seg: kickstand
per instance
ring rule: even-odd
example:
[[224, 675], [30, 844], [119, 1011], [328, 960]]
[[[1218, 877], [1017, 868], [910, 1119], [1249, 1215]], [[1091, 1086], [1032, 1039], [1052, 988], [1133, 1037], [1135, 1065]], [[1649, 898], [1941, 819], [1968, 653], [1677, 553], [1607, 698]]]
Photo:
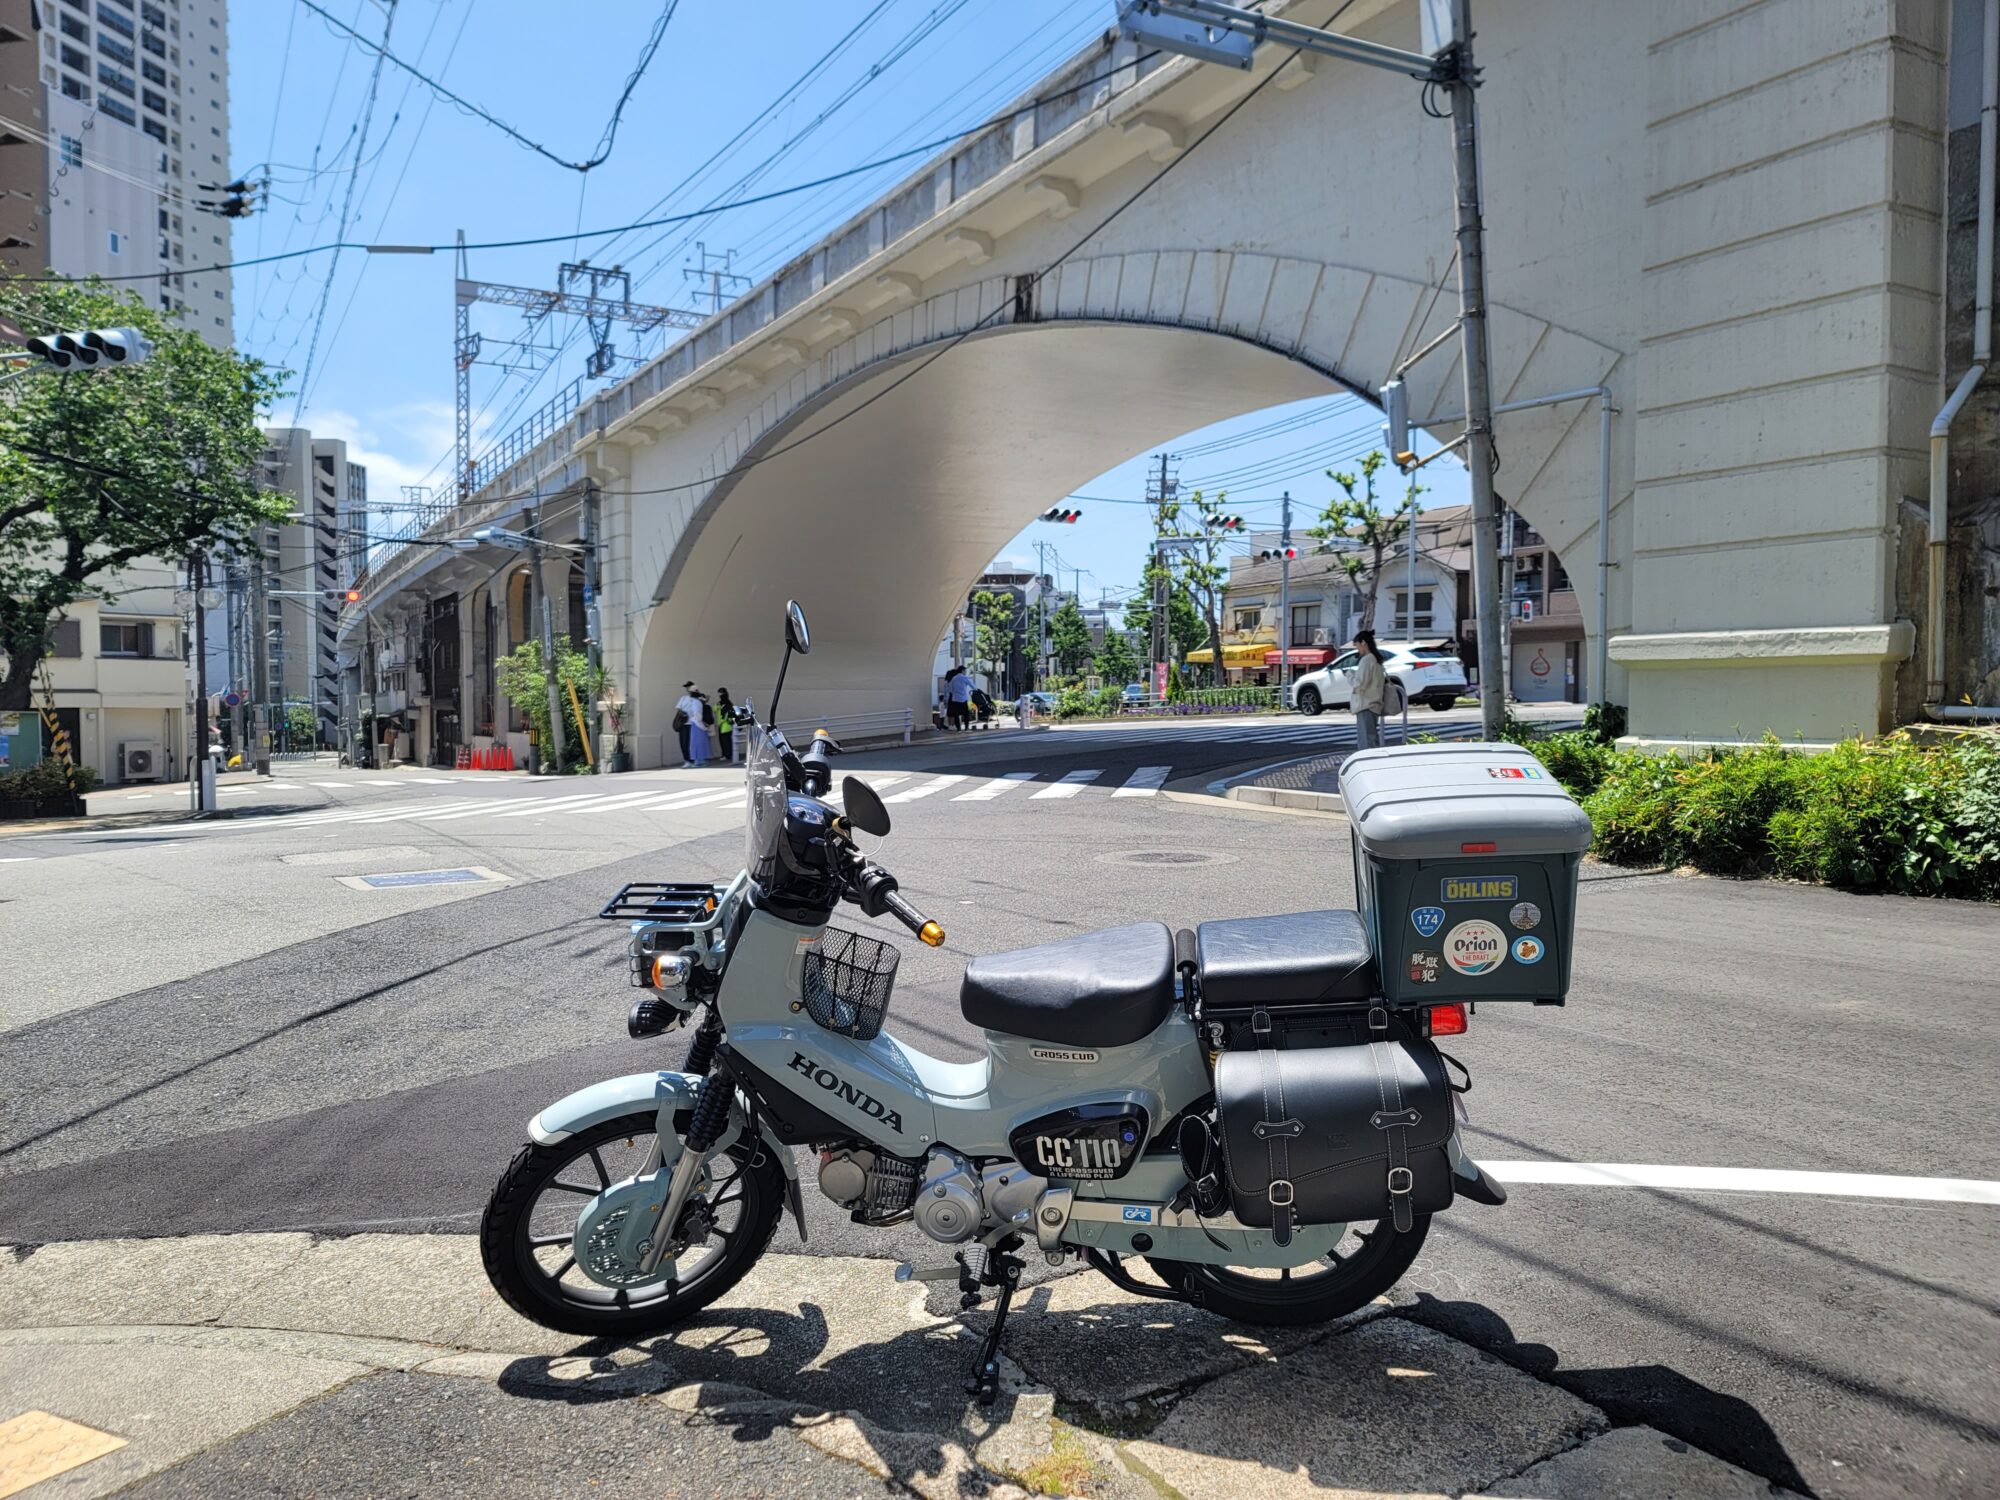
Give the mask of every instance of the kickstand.
[[1025, 1263], [1010, 1252], [1018, 1242], [1012, 1241], [986, 1254], [976, 1280], [967, 1267], [963, 1253], [959, 1257], [961, 1268], [962, 1307], [969, 1309], [979, 1301], [979, 1288], [985, 1286], [998, 1287], [991, 1323], [965, 1387], [966, 1392], [981, 1406], [990, 1406], [997, 1398], [999, 1377], [998, 1350], [1005, 1323]]

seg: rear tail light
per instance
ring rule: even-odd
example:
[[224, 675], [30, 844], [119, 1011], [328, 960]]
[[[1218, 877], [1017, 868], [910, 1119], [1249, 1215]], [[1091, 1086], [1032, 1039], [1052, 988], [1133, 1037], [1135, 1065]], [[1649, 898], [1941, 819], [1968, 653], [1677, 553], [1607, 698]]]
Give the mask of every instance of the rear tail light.
[[1461, 1003], [1432, 1006], [1429, 1011], [1431, 1036], [1459, 1035], [1468, 1031], [1468, 1018], [1465, 1005]]
[[1461, 843], [1461, 852], [1465, 854], [1491, 854], [1497, 852], [1497, 843], [1490, 841], [1475, 841]]

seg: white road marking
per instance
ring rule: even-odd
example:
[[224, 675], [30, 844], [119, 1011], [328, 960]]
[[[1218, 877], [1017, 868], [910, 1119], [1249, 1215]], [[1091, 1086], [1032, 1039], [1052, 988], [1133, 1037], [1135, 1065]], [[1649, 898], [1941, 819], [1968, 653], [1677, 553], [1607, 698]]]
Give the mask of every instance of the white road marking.
[[1073, 798], [1085, 785], [1096, 780], [1103, 773], [1101, 769], [1075, 770], [1068, 773], [1059, 781], [1033, 794], [1032, 800]]
[[655, 789], [645, 791], [606, 796], [595, 805], [573, 809], [578, 812], [593, 813], [610, 810], [630, 810], [633, 804], [657, 797], [659, 793]]
[[355, 783], [359, 785], [382, 787], [398, 787], [406, 784], [402, 779], [365, 779]]
[[578, 804], [588, 804], [597, 802], [602, 794], [574, 794], [561, 797], [536, 799], [525, 806], [492, 814], [496, 817], [521, 817], [538, 815], [557, 810], [568, 812], [585, 810]]
[[977, 789], [954, 797], [953, 801], [984, 801], [996, 799], [1024, 782], [1034, 780], [1034, 771], [1015, 771], [989, 781]]
[[427, 820], [434, 817], [470, 815], [479, 811], [492, 810], [515, 804], [516, 798], [470, 800], [458, 799], [424, 802], [413, 806], [385, 812], [379, 809], [371, 809], [344, 820], [356, 823], [373, 823]]
[[319, 810], [280, 818], [264, 819], [243, 826], [258, 829], [321, 825], [365, 821], [391, 821], [409, 816], [423, 809], [438, 811], [464, 806], [464, 802], [427, 800], [408, 804], [387, 813], [378, 805]]
[[0, 863], [21, 862], [30, 862], [33, 857], [0, 857]]
[[351, 783], [346, 782], [333, 783], [317, 782], [311, 782], [310, 786], [322, 789], [346, 789]]
[[1765, 1192], [2000, 1205], [2000, 1181], [1800, 1170], [1538, 1161], [1481, 1161], [1481, 1166], [1499, 1182], [1649, 1188], [1661, 1190]]
[[704, 803], [717, 801], [738, 793], [739, 789], [732, 787], [687, 790], [659, 795], [653, 800], [634, 804], [630, 810], [649, 812], [671, 811]]
[[1149, 797], [1155, 795], [1172, 770], [1171, 764], [1138, 767], [1122, 786], [1112, 793], [1114, 797]]
[[963, 782], [968, 778], [962, 774], [937, 775], [932, 780], [884, 799], [886, 803], [906, 803], [925, 798]]
[[458, 778], [442, 777], [427, 777], [409, 777], [410, 784], [419, 784], [436, 785], [451, 784]]

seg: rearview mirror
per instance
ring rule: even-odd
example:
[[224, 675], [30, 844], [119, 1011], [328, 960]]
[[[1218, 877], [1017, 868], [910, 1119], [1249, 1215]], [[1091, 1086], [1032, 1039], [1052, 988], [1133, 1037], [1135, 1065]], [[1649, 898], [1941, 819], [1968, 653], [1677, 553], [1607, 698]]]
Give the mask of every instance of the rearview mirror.
[[788, 601], [786, 608], [786, 641], [789, 649], [800, 654], [810, 654], [810, 640], [808, 624], [802, 607], [795, 601]]
[[873, 788], [854, 775], [844, 778], [842, 792], [846, 818], [850, 824], [861, 831], [876, 836], [886, 836], [891, 830], [891, 819], [879, 795]]

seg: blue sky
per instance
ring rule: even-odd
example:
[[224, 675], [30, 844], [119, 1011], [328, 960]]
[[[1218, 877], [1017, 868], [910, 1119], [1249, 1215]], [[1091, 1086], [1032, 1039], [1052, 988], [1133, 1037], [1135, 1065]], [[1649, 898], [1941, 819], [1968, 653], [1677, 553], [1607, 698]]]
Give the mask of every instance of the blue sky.
[[[680, 0], [653, 63], [633, 93], [608, 162], [584, 176], [545, 159], [385, 66], [369, 107], [374, 58], [295, 0], [238, 0], [230, 14], [234, 173], [272, 177], [270, 206], [235, 229], [240, 259], [331, 241], [442, 243], [461, 227], [473, 242], [563, 233], [672, 214], [825, 176], [967, 129], [997, 111], [1114, 22], [1111, 0], [759, 0], [755, 6]], [[377, 257], [317, 255], [237, 273], [235, 330], [242, 349], [293, 369], [295, 395], [275, 415], [348, 440], [378, 502], [400, 500], [399, 485], [441, 481], [452, 439], [452, 257]], [[388, 46], [565, 162], [595, 156], [613, 105], [663, 8], [663, 0], [600, 0], [559, 7], [523, 0], [396, 0]], [[586, 257], [631, 271], [636, 301], [703, 306], [683, 268], [730, 250], [735, 271], [759, 279], [914, 168], [914, 158], [830, 186], [679, 227], [528, 249], [475, 252], [469, 274], [480, 280], [553, 287], [560, 261]], [[1182, 484], [1227, 483], [1232, 510], [1275, 525], [1277, 495], [1290, 487], [1306, 525], [1333, 489], [1322, 468], [1365, 447], [1377, 417], [1353, 400], [1318, 400], [1250, 415], [1180, 438]], [[488, 362], [474, 368], [475, 448], [511, 431], [583, 373], [584, 335], [564, 322], [531, 329], [507, 308], [476, 309]], [[1039, 537], [1078, 571], [1086, 598], [1133, 584], [1150, 526], [1142, 498], [1148, 457], [1142, 454], [1081, 488], [1076, 525], [1029, 527], [1003, 555], [1030, 559]], [[390, 16], [387, 0], [318, 0], [331, 15], [378, 41]], [[1463, 472], [1448, 460], [1427, 475], [1429, 505], [1463, 498]], [[639, 339], [615, 333], [622, 354], [644, 359], [662, 348], [662, 333]]]

